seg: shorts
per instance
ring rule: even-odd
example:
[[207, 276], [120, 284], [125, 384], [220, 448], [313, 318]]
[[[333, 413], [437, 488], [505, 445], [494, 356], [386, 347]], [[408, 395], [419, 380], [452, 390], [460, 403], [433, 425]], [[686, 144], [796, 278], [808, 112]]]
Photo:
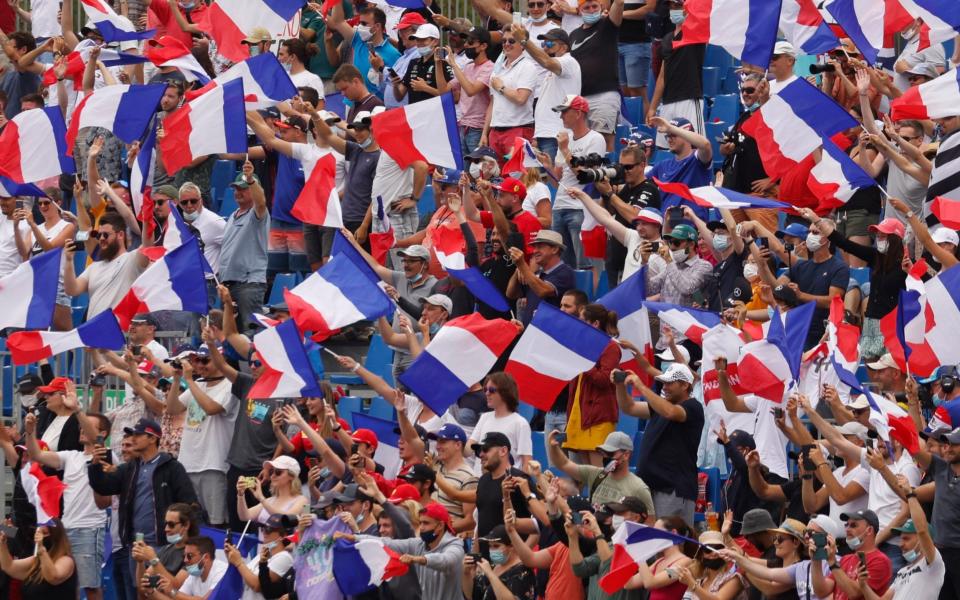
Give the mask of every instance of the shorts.
[[59, 306], [64, 306], [70, 308], [72, 305], [72, 298], [65, 293], [62, 276], [58, 284], [55, 304]]
[[868, 226], [879, 223], [879, 215], [870, 213], [865, 209], [850, 209], [846, 210], [838, 211], [836, 215], [836, 229], [842, 236], [847, 238], [855, 236], [869, 236]]
[[[685, 118], [690, 121], [694, 128], [695, 132], [701, 135], [705, 135], [704, 120], [703, 99], [698, 99], [694, 100], [684, 100], [660, 105], [658, 115], [667, 120], [681, 118]], [[667, 143], [662, 133], [657, 132], [656, 146], [662, 148], [667, 148]]]
[[619, 91], [614, 91], [610, 92], [604, 92], [585, 97], [591, 107], [588, 116], [590, 128], [603, 134], [613, 134], [616, 128], [620, 112], [621, 101]]
[[78, 580], [79, 588], [96, 589], [101, 587], [101, 576], [104, 559], [103, 558], [106, 527], [101, 527], [66, 528], [66, 535], [70, 543]]
[[416, 206], [407, 210], [400, 212], [393, 211], [389, 212], [388, 216], [394, 231], [395, 239], [401, 240], [411, 236], [419, 230], [419, 213]]
[[307, 263], [303, 229], [302, 224], [289, 224], [275, 221], [271, 224], [268, 241], [268, 270], [275, 272], [304, 271], [308, 270]]
[[187, 474], [196, 492], [198, 500], [206, 510], [210, 524], [216, 526], [228, 523], [226, 498], [227, 488], [227, 478], [225, 472], [214, 470], [207, 470], [200, 472]]
[[618, 47], [619, 53], [619, 79], [622, 85], [632, 88], [640, 88], [647, 87], [648, 83], [651, 58], [651, 43], [619, 43]]

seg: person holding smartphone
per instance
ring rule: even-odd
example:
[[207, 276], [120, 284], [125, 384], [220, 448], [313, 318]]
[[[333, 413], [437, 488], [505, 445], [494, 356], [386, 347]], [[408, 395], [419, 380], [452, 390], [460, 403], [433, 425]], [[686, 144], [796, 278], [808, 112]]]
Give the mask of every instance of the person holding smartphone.
[[[828, 537], [826, 562], [814, 557], [811, 570], [813, 589], [818, 596], [828, 596], [832, 591], [834, 600], [848, 600], [862, 597], [860, 580], [861, 572], [865, 570], [866, 585], [875, 593], [882, 596], [888, 589], [892, 574], [890, 559], [876, 547], [876, 537], [880, 529], [877, 514], [870, 510], [861, 510], [851, 513], [843, 513], [840, 518], [844, 522], [847, 546], [855, 552], [838, 558], [836, 538]], [[824, 576], [822, 570], [823, 561], [829, 566], [830, 576]]]
[[493, 600], [505, 597], [508, 593], [515, 598], [523, 600], [533, 598], [536, 581], [533, 571], [522, 563], [504, 525], [497, 525], [481, 540], [488, 543], [489, 551], [489, 561], [478, 554], [468, 554], [464, 561], [463, 584], [463, 593], [466, 600]]

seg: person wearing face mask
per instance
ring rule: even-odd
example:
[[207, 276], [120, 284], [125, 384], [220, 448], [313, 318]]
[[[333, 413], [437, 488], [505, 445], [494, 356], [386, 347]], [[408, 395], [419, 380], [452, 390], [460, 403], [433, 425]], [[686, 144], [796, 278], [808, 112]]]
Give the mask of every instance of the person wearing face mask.
[[184, 567], [184, 554], [187, 540], [199, 534], [199, 525], [193, 516], [195, 511], [190, 505], [182, 503], [176, 503], [169, 506], [164, 521], [167, 544], [156, 549], [143, 542], [135, 542], [131, 552], [133, 557], [139, 564], [140, 568], [137, 573], [137, 581], [142, 581], [143, 575], [159, 575], [165, 579], [172, 580], [177, 577]]
[[490, 32], [481, 27], [474, 27], [460, 36], [464, 38], [464, 52], [468, 61], [463, 65], [448, 53], [447, 62], [452, 70], [455, 80], [450, 82], [451, 87], [459, 97], [457, 106], [460, 116], [458, 123], [461, 129], [462, 149], [463, 156], [469, 154], [477, 148], [482, 134], [487, 108], [490, 102], [489, 83], [494, 68], [494, 64], [487, 55], [491, 42]]
[[746, 287], [742, 276], [744, 262], [749, 252], [738, 232], [734, 218], [729, 209], [718, 209], [722, 220], [705, 223], [688, 207], [683, 207], [684, 217], [694, 223], [701, 237], [710, 248], [716, 263], [713, 268], [712, 278], [704, 295], [707, 299], [709, 311], [719, 312], [734, 305], [729, 301], [745, 301], [743, 291]]
[[288, 547], [290, 543], [286, 537], [291, 533], [291, 525], [296, 523], [296, 518], [287, 515], [273, 514], [261, 528], [262, 541], [259, 554], [248, 562], [244, 563], [244, 558], [237, 547], [229, 543], [225, 543], [224, 550], [228, 562], [238, 570], [243, 580], [243, 594], [240, 600], [265, 600], [264, 584], [277, 585], [293, 566], [293, 557]]
[[489, 549], [489, 560], [475, 555], [469, 555], [465, 558], [462, 585], [464, 597], [468, 600], [498, 600], [507, 596], [520, 599], [533, 598], [536, 580], [533, 571], [524, 565], [520, 560], [504, 525], [498, 525], [480, 540], [487, 542]]
[[[610, 572], [612, 556], [606, 552], [582, 552], [586, 538], [581, 538], [578, 528], [570, 527], [565, 531], [570, 542], [569, 559], [573, 575], [582, 579], [590, 578], [587, 587], [587, 600], [639, 600], [647, 596], [642, 589], [633, 590], [625, 589], [609, 595], [600, 587], [600, 580]], [[606, 512], [612, 514], [609, 524], [609, 529], [598, 528], [589, 532], [596, 536], [596, 545], [599, 551], [600, 540], [607, 538], [621, 527], [625, 521], [642, 524], [649, 522], [649, 504], [637, 496], [625, 496], [618, 501], [605, 504]], [[585, 515], [583, 521], [585, 525], [596, 521]]]
[[705, 531], [699, 536], [700, 554], [688, 565], [678, 568], [678, 580], [687, 586], [684, 600], [704, 600], [716, 598], [728, 599], [739, 598], [747, 585], [745, 577], [734, 569], [730, 569], [730, 565], [719, 552], [725, 550], [724, 535], [717, 531]]
[[[877, 549], [875, 539], [880, 527], [876, 514], [870, 510], [861, 510], [853, 513], [843, 513], [840, 517], [845, 524], [846, 545], [854, 552], [838, 558], [835, 538], [828, 537], [826, 561], [813, 557], [811, 568], [813, 589], [818, 596], [825, 596], [832, 592], [834, 600], [848, 600], [862, 597], [860, 578], [866, 579], [864, 583], [877, 595], [882, 596], [888, 589], [892, 574], [890, 559], [884, 553]], [[823, 561], [827, 563], [830, 570], [830, 576], [823, 576], [822, 565]]]
[[[281, 41], [278, 53], [278, 59], [285, 69], [296, 87], [309, 87], [317, 91], [320, 99], [324, 100], [324, 85], [320, 77], [306, 69], [311, 57], [316, 51], [314, 46], [309, 45], [297, 38], [291, 38]], [[322, 109], [322, 105], [315, 107]]]
[[162, 578], [160, 586], [154, 591], [152, 598], [160, 600], [190, 600], [206, 598], [209, 593], [214, 590], [227, 571], [229, 564], [216, 558], [216, 549], [213, 542], [209, 537], [201, 535], [187, 539], [184, 551], [184, 569], [177, 576], [171, 584]]
[[911, 85], [905, 73], [919, 64], [925, 63], [935, 65], [938, 73], [943, 73], [944, 67], [947, 63], [945, 48], [942, 43], [927, 41], [925, 50], [919, 50], [921, 39], [920, 30], [923, 25], [922, 20], [918, 18], [909, 23], [900, 33], [905, 43], [893, 67], [895, 74], [893, 80], [894, 85], [902, 92], [907, 91]]
[[241, 43], [249, 48], [250, 57], [271, 52], [271, 47], [273, 42], [273, 38], [268, 29], [264, 27], [255, 27]]
[[[382, 98], [383, 94], [379, 86], [386, 76], [380, 72], [386, 68], [393, 66], [402, 55], [384, 34], [387, 20], [384, 11], [374, 6], [369, 6], [359, 11], [359, 24], [355, 27], [349, 24], [344, 18], [342, 3], [337, 3], [330, 11], [327, 18], [327, 27], [339, 32], [345, 40], [349, 40], [353, 50], [353, 64], [363, 76], [368, 90]], [[376, 75], [372, 79], [371, 74]]]
[[[694, 295], [700, 295], [712, 273], [712, 267], [709, 262], [699, 257], [696, 252], [698, 237], [696, 230], [685, 222], [674, 226], [671, 231], [663, 236], [664, 241], [659, 244], [658, 255], [667, 263], [660, 272], [648, 277], [647, 296], [659, 294], [661, 302], [676, 304], [692, 307], [695, 303]], [[678, 343], [684, 342], [687, 338], [675, 331], [675, 338]], [[662, 339], [657, 344], [657, 350], [667, 349]], [[699, 357], [700, 349], [696, 346], [692, 356]], [[694, 350], [689, 345], [687, 350]]]
[[[191, 182], [186, 182], [179, 189], [177, 203], [185, 222], [196, 229], [203, 244], [203, 250], [204, 256], [215, 273], [219, 270], [220, 256], [226, 223], [225, 219], [213, 211], [206, 208], [203, 203], [201, 189]], [[206, 276], [208, 295], [211, 307], [214, 303], [216, 291], [216, 279], [209, 272]]]
[[410, 104], [442, 95], [448, 91], [448, 83], [454, 79], [453, 69], [444, 58], [444, 53], [453, 58], [453, 53], [440, 47], [440, 32], [436, 26], [429, 23], [418, 27], [413, 36], [419, 57], [410, 63], [403, 77], [391, 80], [396, 98], [407, 98]]

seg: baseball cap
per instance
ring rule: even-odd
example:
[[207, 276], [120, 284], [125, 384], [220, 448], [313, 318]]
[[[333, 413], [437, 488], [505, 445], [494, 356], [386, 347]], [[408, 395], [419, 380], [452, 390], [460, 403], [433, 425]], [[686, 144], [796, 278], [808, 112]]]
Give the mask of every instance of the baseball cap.
[[866, 364], [867, 368], [873, 370], [880, 370], [889, 368], [896, 369], [900, 369], [890, 353], [885, 353], [877, 359], [877, 361]]
[[912, 519], [907, 519], [901, 526], [892, 528], [892, 530], [901, 533], [917, 533], [916, 525]]
[[798, 305], [799, 301], [795, 291], [793, 289], [786, 285], [781, 284], [776, 286], [773, 290], [773, 295], [774, 299], [785, 303], [792, 307]]
[[305, 119], [298, 115], [291, 115], [285, 120], [274, 120], [275, 125], [282, 129], [286, 129], [295, 128], [303, 132], [307, 132], [309, 127], [308, 123]]
[[694, 131], [693, 125], [688, 119], [680, 117], [670, 120], [669, 123], [674, 126], [691, 131]]
[[667, 234], [663, 237], [669, 237], [675, 239], [687, 241], [696, 241], [698, 237], [696, 230], [690, 225], [683, 223], [674, 226], [670, 233]]
[[56, 377], [47, 385], [41, 386], [37, 388], [37, 391], [46, 394], [57, 392], [66, 392], [67, 388], [67, 383], [72, 381], [66, 377]]
[[436, 502], [431, 502], [422, 508], [420, 512], [421, 515], [425, 515], [436, 520], [444, 523], [449, 531], [453, 532], [452, 525], [451, 525], [449, 513], [443, 505]]
[[475, 40], [481, 43], [485, 43], [489, 45], [491, 42], [491, 37], [489, 32], [486, 28], [478, 26], [474, 26], [464, 34], [466, 38]]
[[499, 185], [493, 186], [495, 189], [500, 191], [514, 194], [522, 200], [526, 197], [527, 190], [525, 185], [517, 179], [513, 177], [506, 177]]
[[905, 228], [903, 223], [895, 218], [891, 217], [885, 219], [878, 224], [869, 226], [868, 231], [873, 232], [877, 232], [889, 235], [896, 235], [902, 239], [905, 235]]
[[351, 436], [352, 440], [357, 443], [364, 443], [369, 445], [374, 449], [376, 449], [378, 445], [378, 439], [376, 434], [372, 430], [361, 428], [354, 431]]
[[156, 190], [153, 190], [153, 196], [164, 196], [175, 200], [179, 200], [179, 191], [175, 186], [167, 184], [159, 186]]
[[579, 95], [567, 95], [562, 103], [553, 107], [553, 111], [558, 112], [562, 112], [568, 109], [572, 109], [584, 112], [589, 112], [590, 108], [589, 103], [585, 98]]
[[870, 407], [869, 401], [865, 395], [861, 395], [847, 406], [852, 410], [866, 409]]
[[731, 444], [735, 447], [745, 447], [752, 450], [757, 448], [754, 436], [743, 430], [738, 429], [730, 433], [728, 437]]
[[301, 471], [300, 465], [298, 461], [290, 456], [280, 455], [272, 460], [263, 462], [264, 468], [268, 465], [276, 469], [289, 471], [294, 477], [298, 477]]
[[948, 433], [941, 434], [939, 437], [939, 441], [944, 442], [951, 444], [960, 444], [960, 427], [959, 427]]
[[939, 74], [933, 64], [926, 62], [921, 62], [904, 72], [905, 75], [917, 75], [927, 77], [931, 79], [938, 78]]
[[447, 296], [443, 294], [433, 294], [425, 298], [420, 298], [420, 305], [428, 304], [441, 307], [449, 313], [452, 313], [453, 308], [451, 299]]
[[399, 504], [408, 500], [419, 501], [421, 496], [417, 488], [410, 484], [406, 483], [400, 483], [394, 490], [387, 500], [393, 504]]
[[499, 543], [513, 546], [504, 524], [500, 524], [492, 528], [484, 537], [478, 539], [485, 541]]
[[809, 231], [808, 227], [800, 223], [789, 223], [784, 229], [778, 230], [775, 232], [776, 237], [781, 239], [785, 236], [788, 236], [800, 238], [804, 238], [808, 235]]
[[856, 436], [865, 441], [867, 437], [868, 428], [857, 421], [849, 421], [837, 429], [843, 436]]
[[483, 439], [480, 443], [475, 443], [470, 446], [478, 455], [481, 449], [487, 449], [493, 447], [506, 447], [509, 451], [511, 448], [511, 444], [509, 438], [503, 433], [495, 431], [491, 431], [486, 433]]
[[653, 147], [655, 139], [640, 131], [634, 131], [624, 138], [620, 138], [621, 144], [627, 146], [636, 145], [646, 147]]
[[458, 184], [462, 174], [461, 170], [450, 168], [438, 168], [434, 172], [433, 177], [432, 175], [433, 182], [448, 185], [456, 185]]
[[264, 27], [256, 27], [251, 30], [249, 34], [242, 42], [250, 44], [255, 44], [263, 42], [268, 42], [272, 41], [272, 37], [268, 29]]
[[633, 220], [634, 223], [638, 221], [661, 225], [663, 224], [663, 216], [660, 210], [650, 207], [646, 207], [641, 209]]
[[564, 29], [557, 27], [538, 35], [536, 39], [543, 40], [560, 41], [569, 46], [570, 45], [570, 41], [568, 33]]
[[196, 354], [197, 352], [196, 348], [192, 345], [188, 343], [184, 343], [177, 346], [169, 357], [163, 361], [166, 362], [171, 362], [175, 360], [181, 360]]
[[327, 492], [320, 495], [315, 503], [311, 505], [311, 510], [321, 510], [326, 508], [334, 504], [335, 500], [336, 492]]
[[440, 34], [439, 30], [435, 25], [428, 23], [418, 26], [416, 32], [411, 36], [416, 39], [440, 39]]
[[425, 464], [419, 463], [411, 466], [407, 473], [398, 478], [410, 481], [416, 481], [420, 482], [431, 481], [436, 481], [436, 472]]
[[826, 533], [831, 535], [836, 539], [842, 539], [844, 536], [844, 531], [840, 524], [833, 518], [824, 514], [813, 516], [808, 523], [808, 528], [814, 524], [816, 525]]
[[401, 30], [426, 24], [427, 22], [423, 16], [416, 12], [408, 12], [403, 15], [395, 27], [396, 30]]
[[530, 243], [530, 245], [542, 244], [546, 244], [558, 247], [562, 249], [565, 248], [563, 243], [561, 234], [551, 230], [541, 229]]
[[878, 517], [874, 511], [868, 509], [865, 509], [854, 512], [848, 513], [842, 513], [840, 516], [840, 520], [845, 522], [852, 520], [863, 520], [873, 527], [876, 532], [880, 530]]
[[[241, 172], [234, 181], [229, 184], [232, 187], [236, 189], [245, 189], [249, 188], [252, 184], [247, 182], [243, 173]], [[259, 185], [260, 183], [258, 178], [256, 175], [252, 175], [252, 178], [255, 183]]]
[[650, 509], [639, 497], [633, 496], [625, 496], [617, 502], [610, 502], [605, 505], [609, 510], [615, 514], [620, 514], [626, 512], [631, 512], [643, 514], [649, 514]]
[[447, 423], [442, 426], [435, 432], [428, 433], [428, 439], [437, 440], [448, 440], [459, 441], [465, 444], [467, 440], [467, 437], [465, 431], [457, 425], [452, 423]]
[[788, 55], [796, 58], [797, 53], [794, 47], [790, 42], [784, 41], [778, 41], [775, 45], [773, 51], [773, 56], [780, 55]]
[[958, 232], [945, 226], [939, 226], [930, 233], [934, 242], [938, 244], [945, 243], [950, 243], [956, 245], [954, 246], [960, 245], [960, 236]]
[[[664, 360], [675, 362], [675, 357], [671, 349], [669, 348], [657, 354], [656, 356]], [[677, 345], [677, 350], [683, 358], [683, 362], [686, 364], [690, 364], [690, 355], [688, 350], [683, 345]]]
[[620, 450], [633, 451], [633, 442], [629, 435], [623, 432], [614, 431], [607, 435], [605, 442], [597, 447], [598, 451], [610, 453]]
[[693, 385], [694, 381], [694, 377], [688, 366], [678, 363], [672, 363], [665, 372], [655, 378], [663, 383], [670, 382], [682, 381], [687, 383]]
[[950, 427], [943, 426], [932, 428], [928, 425], [919, 433], [919, 437], [925, 440], [931, 438], [938, 441], [942, 436], [948, 435], [951, 431]]
[[153, 420], [146, 418], [140, 418], [135, 424], [133, 428], [125, 427], [123, 430], [125, 435], [138, 435], [145, 434], [152, 435], [158, 438], [162, 437], [162, 430], [160, 424]]
[[[428, 433], [425, 428], [418, 424], [414, 424], [414, 428], [417, 435], [422, 441], [426, 442]], [[394, 433], [398, 434], [402, 434], [402, 429], [398, 426], [393, 429]]]
[[422, 245], [418, 244], [414, 244], [399, 251], [398, 254], [402, 257], [408, 257], [428, 261], [430, 257], [430, 253], [428, 249]]
[[159, 328], [159, 323], [156, 317], [151, 313], [137, 313], [131, 320], [131, 324], [146, 324], [154, 327]]
[[840, 45], [829, 52], [833, 53], [842, 54], [853, 56], [859, 56], [860, 53], [853, 41], [849, 38], [845, 37], [839, 39]]
[[284, 536], [296, 527], [297, 520], [297, 516], [277, 513], [278, 514], [271, 514], [266, 520], [263, 525], [264, 528], [270, 530], [280, 530]]
[[30, 394], [35, 392], [38, 388], [43, 386], [43, 381], [36, 373], [25, 373], [17, 379], [17, 389], [20, 394]]
[[371, 123], [372, 115], [371, 111], [359, 111], [355, 116], [352, 122], [346, 126], [348, 129], [352, 129], [358, 126], [363, 127], [369, 127]]
[[487, 146], [479, 146], [470, 153], [464, 156], [464, 158], [472, 160], [480, 160], [484, 158], [490, 158], [496, 160], [499, 158], [497, 153], [491, 148]]
[[373, 500], [359, 490], [359, 486], [355, 483], [352, 483], [345, 486], [341, 492], [334, 495], [333, 499], [335, 503], [346, 503], [358, 500]]

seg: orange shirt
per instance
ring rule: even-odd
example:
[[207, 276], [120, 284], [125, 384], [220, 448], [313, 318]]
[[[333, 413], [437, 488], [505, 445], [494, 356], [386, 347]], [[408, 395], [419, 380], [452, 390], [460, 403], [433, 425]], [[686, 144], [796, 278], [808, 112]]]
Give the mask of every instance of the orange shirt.
[[585, 600], [584, 588], [580, 579], [575, 576], [569, 561], [569, 548], [561, 542], [558, 542], [546, 550], [551, 554], [552, 560], [549, 571], [549, 577], [545, 592], [545, 600]]

